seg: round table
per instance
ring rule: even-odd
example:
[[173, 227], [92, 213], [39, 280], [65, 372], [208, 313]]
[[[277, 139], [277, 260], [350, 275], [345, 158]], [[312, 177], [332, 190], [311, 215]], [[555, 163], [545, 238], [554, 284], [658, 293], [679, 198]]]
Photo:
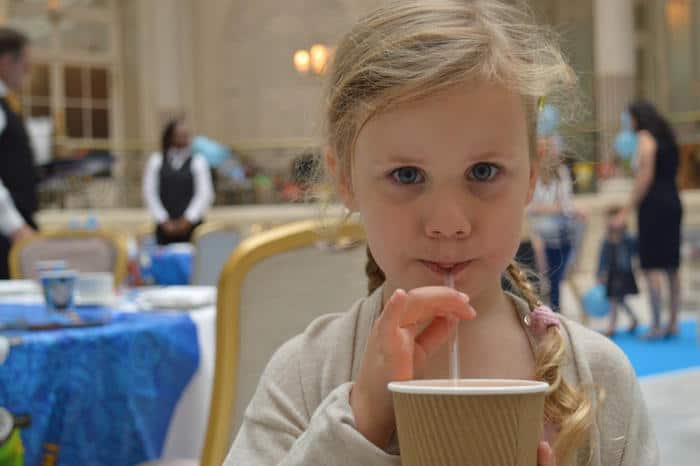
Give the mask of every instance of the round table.
[[[15, 342], [6, 361], [0, 367], [0, 404], [15, 414], [29, 414], [33, 421], [22, 433], [26, 454], [25, 464], [40, 464], [42, 456], [56, 454], [58, 465], [128, 465], [159, 458], [196, 458], [200, 456], [208, 414], [208, 407], [213, 376], [215, 309], [213, 305], [191, 310], [141, 312], [135, 303], [122, 301], [110, 309], [84, 308], [77, 310], [80, 316], [111, 315], [109, 323], [90, 327], [35, 331], [17, 329], [0, 331]], [[0, 325], [27, 315], [26, 321], [42, 312], [43, 305], [39, 296], [11, 297], [0, 297]]]

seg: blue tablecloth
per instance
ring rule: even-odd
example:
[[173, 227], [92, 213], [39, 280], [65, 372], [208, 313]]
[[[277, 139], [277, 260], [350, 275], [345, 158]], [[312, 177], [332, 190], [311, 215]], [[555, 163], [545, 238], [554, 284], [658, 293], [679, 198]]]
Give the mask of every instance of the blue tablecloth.
[[141, 274], [149, 281], [156, 285], [185, 285], [190, 283], [193, 267], [193, 254], [191, 251], [173, 250], [166, 247], [154, 250], [150, 254], [150, 259], [145, 267], [142, 266]]
[[[44, 453], [58, 447], [58, 466], [103, 465], [125, 466], [160, 457], [174, 407], [198, 366], [199, 345], [195, 326], [188, 315], [180, 313], [121, 313], [114, 311], [110, 323], [101, 326], [33, 332], [11, 331], [3, 334], [21, 337], [22, 343], [12, 348], [9, 358], [0, 368], [0, 404], [15, 414], [31, 415], [32, 425], [22, 432], [26, 453], [26, 465], [39, 465]], [[31, 321], [43, 312], [43, 306], [14, 305], [0, 304], [0, 324], [21, 314]], [[81, 314], [88, 315], [103, 311], [84, 309]]]

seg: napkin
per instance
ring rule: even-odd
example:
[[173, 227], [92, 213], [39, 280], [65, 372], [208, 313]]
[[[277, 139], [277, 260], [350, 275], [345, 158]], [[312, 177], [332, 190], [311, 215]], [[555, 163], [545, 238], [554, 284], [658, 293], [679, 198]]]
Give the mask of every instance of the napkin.
[[154, 308], [163, 309], [175, 309], [190, 310], [205, 307], [215, 304], [216, 300], [216, 288], [211, 286], [170, 286], [161, 288], [145, 290], [136, 298], [140, 308], [145, 309], [150, 309]]

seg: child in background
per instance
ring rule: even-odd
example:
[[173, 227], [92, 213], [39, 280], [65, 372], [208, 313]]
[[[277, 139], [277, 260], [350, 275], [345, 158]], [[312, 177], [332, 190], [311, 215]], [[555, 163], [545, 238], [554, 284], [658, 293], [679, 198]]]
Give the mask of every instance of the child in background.
[[624, 309], [631, 321], [628, 331], [634, 334], [638, 325], [638, 318], [625, 300], [625, 296], [637, 294], [638, 290], [633, 270], [633, 260], [636, 255], [636, 240], [628, 234], [626, 225], [618, 226], [614, 221], [621, 210], [621, 207], [612, 207], [606, 211], [607, 225], [606, 236], [601, 249], [597, 276], [599, 282], [606, 285], [606, 295], [610, 303], [610, 318], [608, 328], [605, 334], [610, 338], [615, 334], [617, 321], [618, 310], [620, 306]]
[[[322, 316], [277, 351], [264, 371], [225, 464], [229, 466], [400, 466], [401, 460], [389, 382], [416, 379], [443, 379], [449, 377], [448, 340], [457, 318], [463, 321], [459, 328], [460, 372], [464, 378], [498, 378], [543, 380], [551, 385], [544, 404], [544, 437], [537, 447], [539, 466], [658, 466], [657, 448], [635, 372], [620, 349], [607, 338], [545, 308], [514, 259], [521, 237], [522, 223], [542, 167], [549, 165], [536, 156], [536, 121], [540, 100], [571, 102], [576, 78], [548, 33], [536, 25], [526, 11], [504, 0], [404, 0], [392, 2], [361, 20], [338, 45], [330, 72], [325, 119], [325, 166], [345, 207], [360, 214], [367, 235], [370, 293], [344, 312]], [[595, 386], [605, 390], [604, 409], [599, 409]], [[514, 293], [503, 291], [502, 277], [512, 280]], [[454, 280], [455, 289], [444, 286], [447, 275]]]

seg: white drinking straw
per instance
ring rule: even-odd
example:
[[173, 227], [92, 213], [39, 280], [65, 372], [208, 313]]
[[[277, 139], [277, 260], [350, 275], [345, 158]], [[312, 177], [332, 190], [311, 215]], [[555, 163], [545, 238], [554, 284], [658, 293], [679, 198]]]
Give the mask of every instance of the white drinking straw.
[[[449, 337], [449, 350], [450, 372], [450, 377], [452, 380], [456, 380], [460, 379], [460, 362], [459, 339], [459, 319], [455, 317], [454, 328]], [[445, 286], [454, 289], [454, 277], [452, 273], [445, 274]]]

